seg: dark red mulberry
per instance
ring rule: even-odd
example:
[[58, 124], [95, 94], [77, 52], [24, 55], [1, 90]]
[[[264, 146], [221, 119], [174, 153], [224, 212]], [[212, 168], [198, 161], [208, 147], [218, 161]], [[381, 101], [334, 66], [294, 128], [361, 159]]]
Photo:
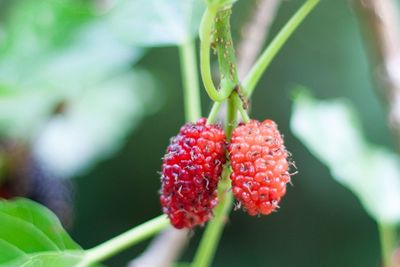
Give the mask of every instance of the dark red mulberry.
[[171, 142], [163, 159], [161, 183], [162, 183], [160, 200], [163, 211], [169, 218], [172, 225], [177, 228], [192, 228], [198, 225], [202, 225], [212, 217], [212, 209], [217, 205], [217, 195], [216, 190], [223, 166], [226, 161], [225, 148], [226, 150], [226, 141], [225, 134], [221, 127], [216, 125], [206, 125], [206, 118], [201, 118], [195, 123], [187, 123], [180, 130], [179, 134], [171, 139]]

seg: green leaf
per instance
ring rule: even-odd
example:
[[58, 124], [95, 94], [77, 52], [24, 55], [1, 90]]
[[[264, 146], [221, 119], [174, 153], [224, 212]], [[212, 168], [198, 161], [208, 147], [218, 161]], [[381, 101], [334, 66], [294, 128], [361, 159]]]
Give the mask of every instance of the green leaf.
[[329, 168], [334, 179], [341, 184], [349, 189], [359, 198], [367, 212], [376, 220], [383, 223], [394, 224], [400, 223], [400, 159], [396, 154], [384, 148], [369, 144], [361, 131], [361, 125], [350, 104], [344, 100], [318, 101], [311, 96], [307, 91], [301, 90], [296, 95], [291, 122], [291, 128], [293, 132], [314, 155]]
[[25, 199], [19, 199], [12, 201], [0, 200], [0, 219], [1, 223], [0, 232], [0, 266], [8, 267], [19, 266], [54, 266], [58, 267], [63, 266], [72, 266], [82, 260], [84, 252], [79, 245], [74, 242], [63, 228], [55, 215], [46, 208], [32, 201]]
[[12, 261], [10, 261], [4, 264], [0, 264], [0, 267], [43, 267], [47, 266], [58, 267], [72, 267], [81, 262], [84, 255], [83, 252], [74, 252], [65, 251], [63, 252], [54, 252], [38, 253], [32, 254], [27, 257], [22, 257]]
[[61, 47], [71, 36], [77, 27], [94, 16], [89, 11], [88, 4], [82, 1], [68, 0], [49, 0], [45, 1], [27, 0], [20, 0], [18, 1], [11, 1], [10, 6], [10, 10], [2, 28], [2, 42], [0, 42], [0, 56], [17, 61], [20, 68], [34, 68], [46, 55], [50, 54], [55, 47]]
[[204, 8], [203, 0], [121, 0], [110, 14], [110, 22], [113, 28], [121, 38], [131, 44], [139, 46], [155, 46], [178, 45], [197, 35], [198, 30]]
[[20, 219], [33, 225], [38, 229], [44, 233], [47, 237], [55, 243], [58, 248], [63, 249], [80, 249], [80, 246], [75, 243], [68, 235], [65, 231], [55, 215], [49, 210], [44, 208], [40, 205], [32, 201], [22, 199], [12, 202], [0, 202], [0, 215], [7, 215], [16, 219]]

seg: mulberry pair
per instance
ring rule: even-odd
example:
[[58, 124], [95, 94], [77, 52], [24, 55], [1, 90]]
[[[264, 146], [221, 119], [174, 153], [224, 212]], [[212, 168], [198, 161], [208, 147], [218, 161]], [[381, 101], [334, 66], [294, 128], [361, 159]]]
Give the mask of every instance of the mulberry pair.
[[172, 225], [177, 228], [192, 228], [198, 225], [202, 225], [212, 217], [212, 210], [217, 204], [217, 186], [222, 172], [223, 166], [226, 162], [226, 147], [228, 150], [228, 154], [232, 170], [230, 177], [232, 184], [232, 192], [239, 204], [252, 216], [260, 214], [267, 215], [276, 209], [281, 198], [286, 193], [286, 184], [290, 181], [288, 153], [284, 145], [283, 139], [277, 128], [276, 123], [270, 120], [260, 122], [253, 120], [246, 124], [241, 124], [233, 131], [230, 144], [226, 145], [225, 133], [219, 125], [206, 125], [206, 118], [201, 118], [195, 123], [187, 123], [180, 130], [179, 134], [171, 139], [171, 142], [163, 159], [160, 198], [163, 211], [169, 218]]

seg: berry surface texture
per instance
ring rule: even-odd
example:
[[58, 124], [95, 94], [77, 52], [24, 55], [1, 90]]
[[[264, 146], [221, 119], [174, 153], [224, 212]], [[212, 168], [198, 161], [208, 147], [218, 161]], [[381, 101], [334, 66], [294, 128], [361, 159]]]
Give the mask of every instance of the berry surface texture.
[[232, 191], [240, 207], [243, 207], [248, 214], [253, 216], [262, 214], [267, 215], [276, 210], [281, 199], [286, 194], [286, 184], [290, 181], [288, 153], [284, 145], [283, 138], [279, 131], [275, 122], [271, 120], [267, 120], [260, 122], [252, 119], [249, 123], [239, 125], [233, 132], [229, 152], [232, 170], [231, 176], [232, 186]]
[[219, 125], [206, 125], [206, 118], [201, 118], [195, 123], [186, 123], [180, 130], [179, 134], [171, 139], [171, 141], [163, 160], [161, 181], [162, 185], [160, 192], [160, 200], [163, 211], [169, 218], [172, 225], [176, 228], [192, 228], [198, 225], [202, 225], [212, 217], [212, 210], [218, 202], [216, 189], [220, 178], [223, 166], [226, 161], [226, 142], [225, 133]]

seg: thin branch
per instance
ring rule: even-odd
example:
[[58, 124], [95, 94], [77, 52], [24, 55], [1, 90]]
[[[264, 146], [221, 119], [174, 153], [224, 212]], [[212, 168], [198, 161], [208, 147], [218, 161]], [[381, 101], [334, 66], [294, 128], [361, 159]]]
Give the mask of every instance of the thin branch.
[[91, 266], [95, 263], [99, 263], [132, 246], [158, 233], [169, 226], [169, 221], [165, 215], [161, 215], [156, 217], [121, 234], [100, 244], [93, 248], [86, 250], [84, 256], [83, 260], [78, 263], [75, 267], [84, 267]]
[[154, 239], [146, 250], [138, 257], [133, 260], [129, 263], [128, 267], [147, 267], [151, 266], [162, 267], [168, 267], [172, 266], [174, 262], [180, 255], [182, 251], [187, 244], [189, 240], [189, 231], [185, 229], [186, 230], [178, 230], [171, 227], [164, 231]]
[[376, 75], [376, 79], [387, 106], [389, 127], [395, 139], [397, 150], [400, 151], [400, 30], [399, 26], [400, 21], [396, 1], [392, 0], [353, 0], [354, 6], [359, 16], [360, 21], [369, 45], [373, 70]]
[[242, 39], [238, 46], [238, 70], [240, 79], [243, 79], [250, 69], [260, 53], [264, 43], [267, 38], [269, 31], [278, 9], [281, 2], [281, 0], [257, 0], [252, 13], [251, 19], [246, 23], [242, 29]]
[[[400, 154], [400, 23], [400, 18], [396, 1], [392, 0], [353, 0], [354, 7], [359, 15], [360, 23], [362, 27], [368, 43], [372, 66], [379, 88], [387, 106], [389, 127], [394, 139], [398, 151]], [[381, 241], [382, 254], [383, 262], [385, 267], [391, 267], [400, 266], [393, 259], [394, 252], [396, 244], [395, 238], [396, 232], [391, 227], [383, 225], [379, 225]]]

